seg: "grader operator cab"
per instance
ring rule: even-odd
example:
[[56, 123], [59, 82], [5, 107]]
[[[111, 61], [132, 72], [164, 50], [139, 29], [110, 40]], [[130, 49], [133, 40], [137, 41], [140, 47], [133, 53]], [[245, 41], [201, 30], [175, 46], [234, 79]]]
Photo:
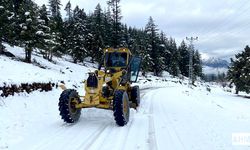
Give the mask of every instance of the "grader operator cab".
[[131, 82], [136, 82], [138, 76], [141, 60], [139, 57], [132, 56], [130, 50], [126, 48], [119, 48], [117, 49], [109, 48], [104, 50], [104, 61], [95, 72], [90, 72], [89, 76], [85, 82], [85, 96], [79, 96], [77, 91], [73, 89], [65, 89], [60, 96], [58, 105], [61, 117], [65, 122], [69, 123], [73, 123], [77, 121], [80, 117], [82, 108], [87, 108], [94, 107], [104, 109], [108, 109], [113, 110], [113, 114], [117, 125], [122, 126], [126, 125], [129, 121], [130, 107], [137, 108], [140, 103], [140, 99], [139, 86], [131, 86]]

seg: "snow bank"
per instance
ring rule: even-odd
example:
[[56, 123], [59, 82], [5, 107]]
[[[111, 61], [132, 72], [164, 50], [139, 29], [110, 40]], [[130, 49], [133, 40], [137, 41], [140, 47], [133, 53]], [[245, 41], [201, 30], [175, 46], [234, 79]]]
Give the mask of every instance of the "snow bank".
[[[30, 83], [37, 82], [46, 83], [50, 82], [55, 83], [62, 81], [64, 81], [67, 85], [71, 87], [74, 85], [78, 85], [85, 79], [87, 74], [90, 70], [94, 70], [94, 68], [87, 67], [80, 65], [75, 64], [64, 60], [64, 58], [60, 58], [54, 57], [54, 63], [46, 60], [41, 57], [41, 56], [37, 54], [32, 54], [32, 61], [37, 63], [30, 64], [14, 60], [8, 57], [0, 56], [0, 70], [1, 74], [0, 79], [0, 86], [13, 84]], [[17, 47], [12, 47], [4, 43], [4, 45], [8, 51], [9, 51], [19, 58], [23, 59], [25, 55], [23, 48]]]

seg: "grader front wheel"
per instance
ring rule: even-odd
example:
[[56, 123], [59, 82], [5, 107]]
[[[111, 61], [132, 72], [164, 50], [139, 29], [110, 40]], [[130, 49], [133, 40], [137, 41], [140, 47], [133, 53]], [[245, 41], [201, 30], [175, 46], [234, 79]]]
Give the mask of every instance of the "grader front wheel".
[[115, 92], [114, 99], [113, 98], [114, 104], [114, 118], [116, 122], [117, 125], [119, 126], [123, 126], [127, 124], [129, 120], [130, 111], [129, 108], [129, 99], [127, 93], [127, 92], [120, 90], [119, 90]]
[[59, 99], [59, 103], [58, 104], [61, 117], [65, 122], [70, 123], [74, 123], [79, 120], [81, 113], [81, 109], [74, 108], [75, 104], [80, 103], [80, 99], [78, 94], [75, 90], [71, 89], [68, 89], [63, 91]]

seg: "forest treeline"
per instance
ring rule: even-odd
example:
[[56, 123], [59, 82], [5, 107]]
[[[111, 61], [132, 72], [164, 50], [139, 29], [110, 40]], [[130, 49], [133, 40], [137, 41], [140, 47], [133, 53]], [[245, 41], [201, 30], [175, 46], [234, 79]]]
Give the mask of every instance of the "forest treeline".
[[[171, 74], [175, 76], [181, 75], [188, 76], [189, 60], [189, 45], [183, 41], [178, 45], [173, 37], [169, 37], [157, 27], [152, 17], [149, 17], [148, 23], [141, 29], [129, 26], [121, 22], [122, 16], [121, 11], [120, 0], [107, 0], [107, 8], [103, 8], [98, 3], [94, 11], [87, 14], [84, 10], [78, 6], [72, 8], [70, 0], [64, 8], [59, 0], [49, 0], [49, 3], [39, 6], [32, 0], [1, 0], [0, 5], [0, 54], [4, 49], [3, 42], [19, 46], [24, 47], [25, 51], [25, 61], [29, 63], [32, 61], [31, 54], [33, 49], [39, 49], [40, 53], [47, 59], [52, 61], [54, 56], [61, 56], [65, 54], [71, 55], [75, 63], [82, 62], [85, 58], [90, 57], [92, 61], [100, 62], [103, 54], [103, 49], [107, 47], [126, 47], [130, 49], [134, 55], [139, 55], [142, 59], [142, 73], [152, 72], [159, 77], [163, 71], [167, 71]], [[196, 78], [202, 76], [202, 68], [199, 50], [193, 50], [193, 71]], [[61, 11], [66, 11], [66, 17], [62, 18]]]

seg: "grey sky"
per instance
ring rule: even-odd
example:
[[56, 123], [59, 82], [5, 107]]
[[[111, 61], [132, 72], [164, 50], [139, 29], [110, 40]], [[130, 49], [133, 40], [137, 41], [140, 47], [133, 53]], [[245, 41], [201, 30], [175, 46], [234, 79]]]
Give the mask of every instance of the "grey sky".
[[[131, 26], [135, 26], [142, 29], [147, 23], [149, 16], [152, 16], [159, 29], [164, 31], [167, 35], [175, 38], [178, 43], [182, 41], [187, 36], [198, 36], [199, 40], [195, 43], [195, 47], [205, 56], [219, 57], [226, 59], [230, 58], [243, 49], [245, 45], [250, 44], [250, 1], [248, 0], [172, 0], [121, 0], [121, 5], [123, 18], [123, 22]], [[94, 10], [95, 6], [100, 3], [103, 9], [106, 7], [106, 0], [71, 0], [72, 6], [75, 8], [76, 4], [85, 9], [87, 13]], [[40, 5], [44, 3], [47, 4], [49, 0], [33, 0]], [[69, 0], [61, 0], [62, 4], [62, 11]], [[62, 14], [66, 14], [63, 10]]]

